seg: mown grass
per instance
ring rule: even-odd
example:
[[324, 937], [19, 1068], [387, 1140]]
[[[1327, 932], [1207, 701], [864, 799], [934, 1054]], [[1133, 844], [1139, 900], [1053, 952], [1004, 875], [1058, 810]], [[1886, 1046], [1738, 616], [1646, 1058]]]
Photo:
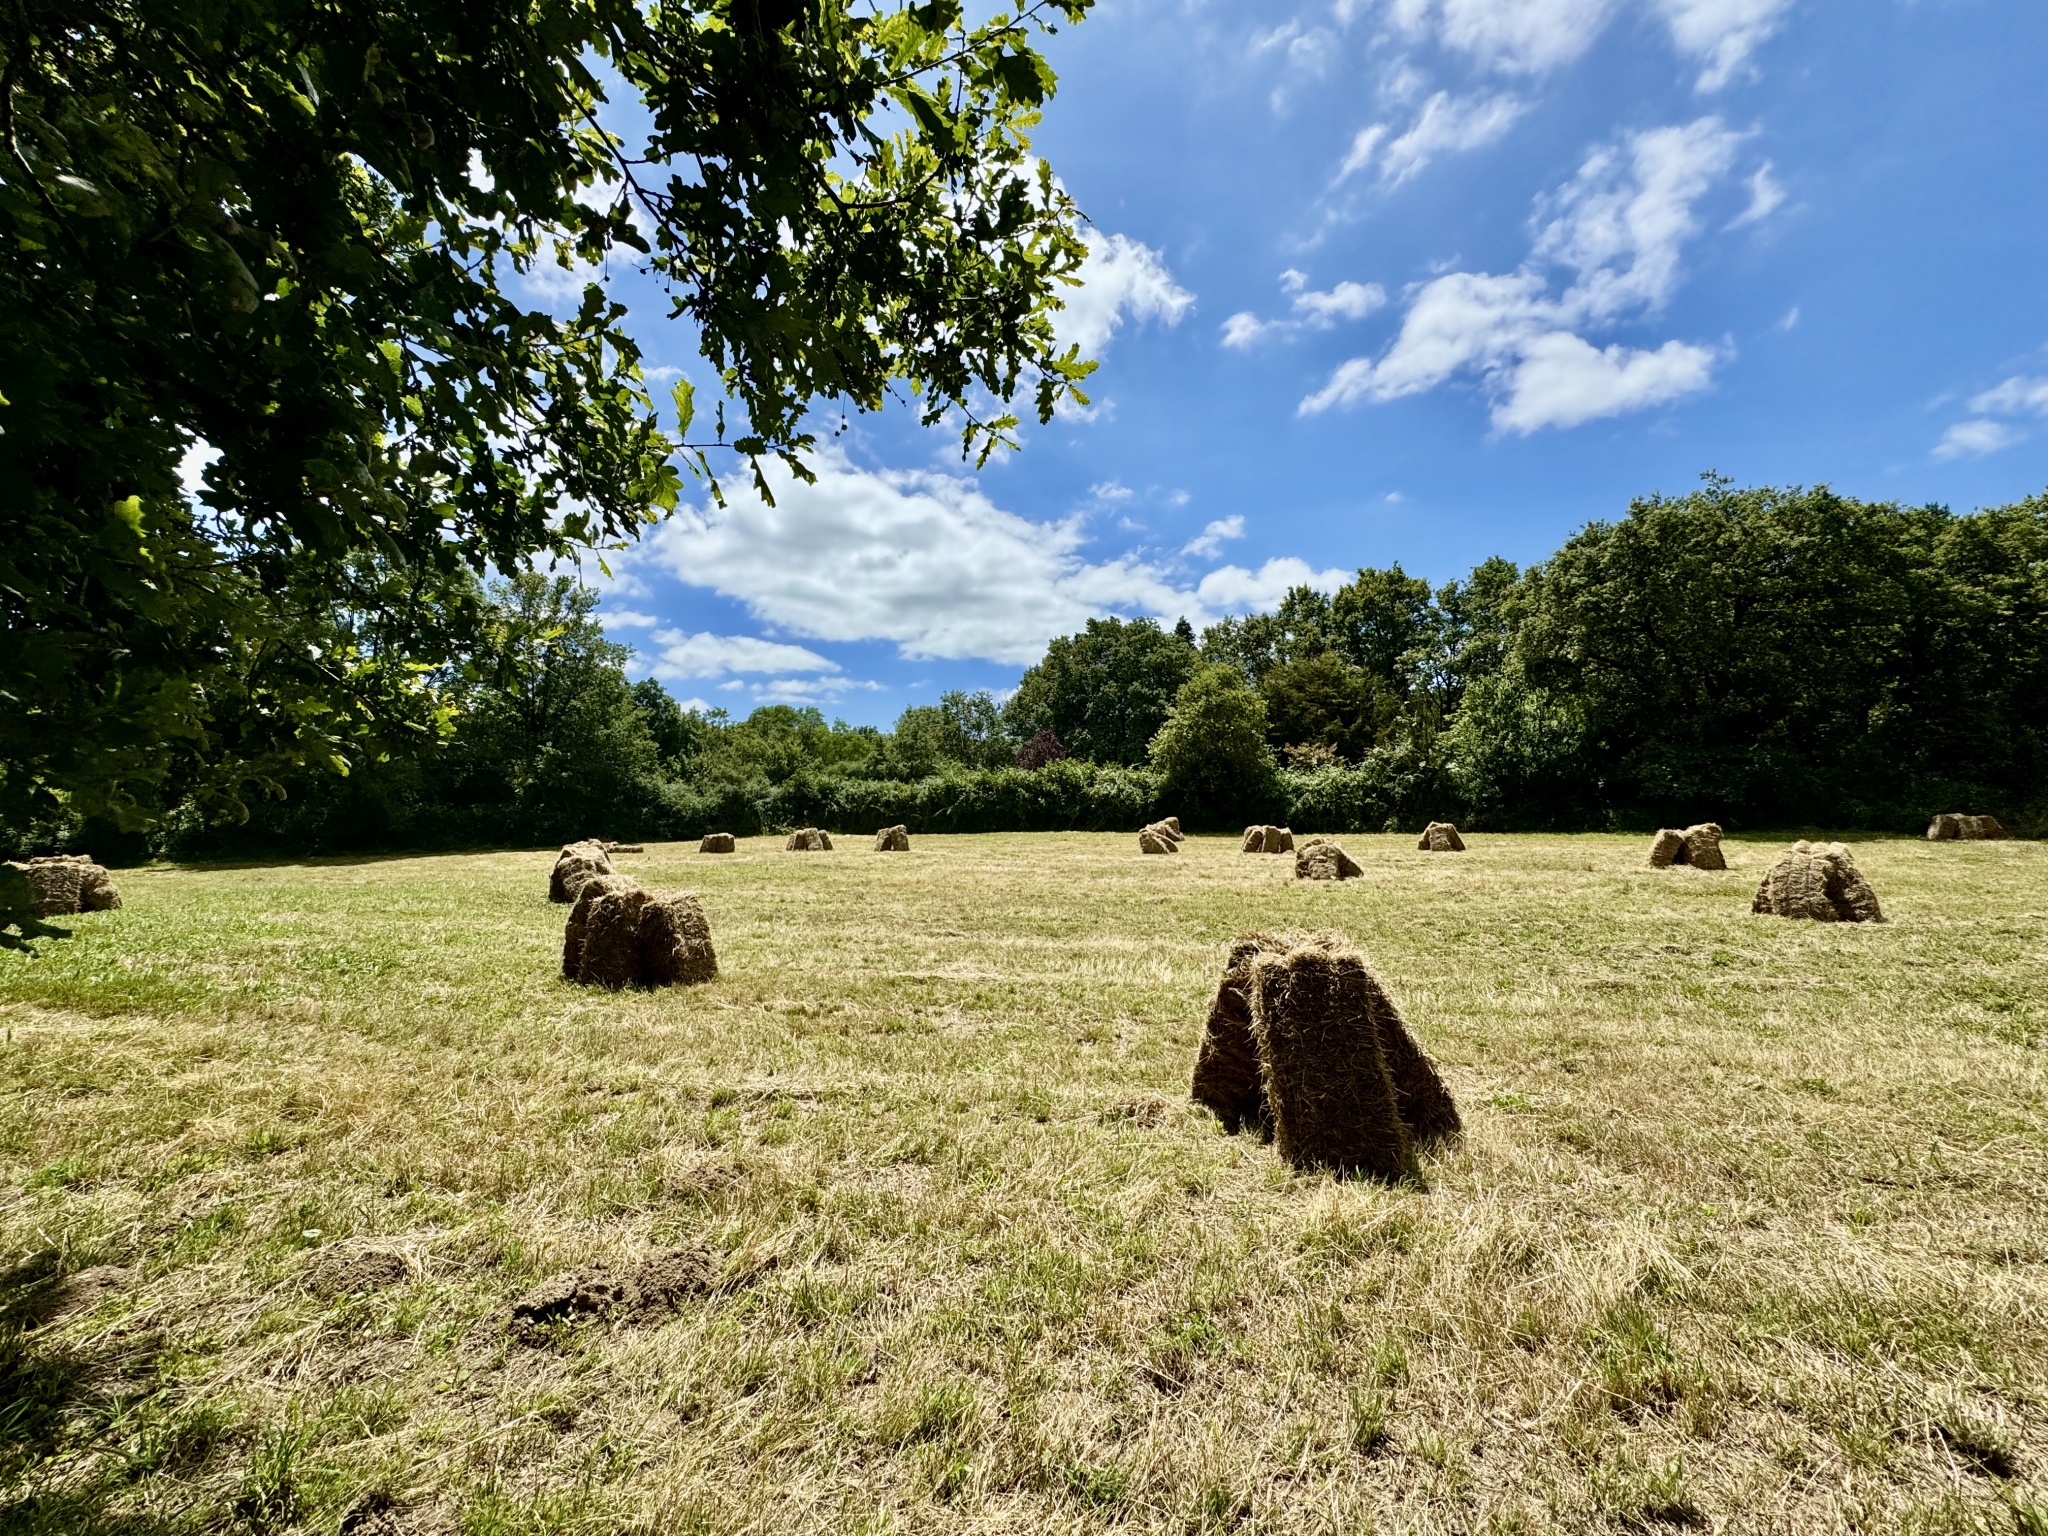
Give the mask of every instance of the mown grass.
[[[647, 884], [699, 889], [713, 920], [724, 975], [697, 991], [590, 995], [555, 979], [562, 911], [543, 901], [550, 853], [144, 870], [121, 877], [127, 904], [29, 958], [1, 953], [0, 1531], [161, 1532], [1406, 1531], [1619, 1530], [2048, 1532], [2047, 849], [2033, 843], [1857, 846], [1892, 921], [1872, 928], [1753, 918], [1748, 897], [1778, 840], [1732, 843], [1730, 873], [1646, 870], [1638, 837], [1475, 837], [1465, 856], [1419, 855], [1406, 837], [1346, 838], [1367, 876], [1342, 886], [1295, 886], [1289, 863], [1197, 838], [1176, 858], [1139, 858], [1128, 836], [919, 837], [911, 855], [785, 855], [759, 839], [728, 860], [663, 846], [622, 862]], [[1370, 953], [1460, 1096], [1470, 1135], [1416, 1190], [1295, 1175], [1185, 1103], [1186, 1075], [1227, 938], [1249, 926], [1341, 927]], [[700, 1241], [716, 1256], [720, 1286], [663, 1326], [587, 1323], [521, 1343], [500, 1324], [510, 1299], [547, 1274]], [[301, 1281], [314, 1254], [373, 1241], [405, 1252], [416, 1277], [398, 1288], [323, 1303]], [[35, 1327], [55, 1276], [104, 1263], [132, 1271], [97, 1307]]]

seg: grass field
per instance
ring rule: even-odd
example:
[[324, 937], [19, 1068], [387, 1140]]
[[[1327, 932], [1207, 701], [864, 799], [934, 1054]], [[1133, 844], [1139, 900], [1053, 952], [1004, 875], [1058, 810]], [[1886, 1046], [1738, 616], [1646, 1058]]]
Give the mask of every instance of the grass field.
[[[1417, 854], [1411, 837], [1347, 837], [1364, 880], [1296, 886], [1290, 863], [1198, 837], [1176, 858], [1139, 858], [1128, 835], [917, 837], [912, 854], [788, 855], [757, 839], [726, 860], [667, 845], [619, 862], [644, 883], [703, 893], [724, 974], [696, 991], [593, 995], [556, 979], [563, 910], [544, 902], [551, 852], [126, 871], [123, 912], [83, 917], [36, 959], [1, 952], [0, 1531], [648, 1532], [1461, 1532], [1655, 1530], [2048, 1534], [2048, 846], [1865, 841], [1856, 850], [1892, 921], [1825, 927], [1749, 915], [1750, 893], [1782, 839], [1730, 843], [1731, 872], [1643, 869], [1643, 838], [1474, 836], [1464, 856]], [[1228, 937], [1251, 927], [1339, 927], [1367, 950], [1461, 1100], [1468, 1139], [1412, 1189], [1297, 1175], [1186, 1103], [1187, 1073]], [[716, 1284], [672, 1317], [507, 1330], [508, 1304], [547, 1276], [699, 1244]], [[404, 1283], [327, 1301], [307, 1287], [308, 1266], [379, 1244], [405, 1255]], [[123, 1270], [91, 1301], [60, 1277], [105, 1264]]]

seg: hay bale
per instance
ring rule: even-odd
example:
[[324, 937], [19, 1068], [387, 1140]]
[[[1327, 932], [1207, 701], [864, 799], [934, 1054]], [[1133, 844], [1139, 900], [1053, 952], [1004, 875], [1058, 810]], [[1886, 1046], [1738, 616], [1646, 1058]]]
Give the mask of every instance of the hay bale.
[[642, 979], [647, 986], [697, 985], [716, 979], [718, 967], [708, 919], [696, 894], [688, 892], [653, 892], [639, 912], [638, 928]]
[[1262, 953], [1284, 953], [1289, 946], [1285, 938], [1254, 931], [1240, 934], [1233, 942], [1211, 1007], [1193, 1071], [1191, 1098], [1211, 1109], [1231, 1135], [1247, 1127], [1271, 1130], [1247, 992], [1252, 962]]
[[122, 898], [108, 871], [97, 864], [87, 863], [82, 868], [79, 897], [79, 911], [86, 912], [117, 910], [123, 906]]
[[709, 854], [728, 854], [736, 852], [736, 842], [733, 834], [720, 832], [705, 835], [700, 844], [700, 853]]
[[901, 825], [882, 829], [876, 833], [874, 846], [876, 852], [910, 851], [910, 845], [906, 826]]
[[1162, 822], [1143, 827], [1139, 834], [1140, 854], [1169, 854], [1177, 852], [1181, 840], [1177, 831]]
[[1956, 813], [1939, 813], [1933, 817], [1926, 831], [1926, 839], [1931, 841], [1948, 840], [1956, 840], [1962, 836], [1961, 824], [1964, 818]]
[[1412, 1137], [1402, 1119], [1373, 1016], [1368, 969], [1360, 955], [1311, 941], [1282, 954], [1260, 953], [1251, 962], [1248, 998], [1277, 1151], [1295, 1168], [1366, 1174], [1393, 1182], [1417, 1171]]
[[1293, 851], [1293, 837], [1290, 829], [1269, 825], [1255, 825], [1246, 828], [1241, 852], [1273, 854]]
[[1462, 1121], [1454, 1100], [1437, 1067], [1415, 1039], [1395, 1003], [1368, 962], [1365, 973], [1365, 990], [1383, 1061], [1395, 1091], [1398, 1111], [1418, 1148], [1456, 1141], [1462, 1134]]
[[580, 981], [582, 956], [587, 936], [590, 913], [598, 899], [604, 896], [636, 889], [636, 883], [626, 876], [609, 874], [595, 876], [583, 882], [565, 926], [562, 966], [563, 979], [571, 981]]
[[80, 912], [80, 899], [86, 867], [70, 859], [34, 859], [24, 869], [32, 891], [32, 914], [36, 919]]
[[1177, 840], [1182, 839], [1184, 835], [1177, 817], [1166, 817], [1159, 824], [1168, 830], [1173, 838]]
[[1649, 854], [1649, 866], [1655, 868], [1665, 868], [1682, 861], [1685, 850], [1685, 832], [1673, 829], [1661, 829], [1654, 835]]
[[1767, 871], [1753, 900], [1752, 912], [1826, 922], [1884, 922], [1878, 900], [1844, 844], [1836, 843], [1821, 845], [1801, 839]]
[[600, 845], [607, 855], [620, 854], [639, 854], [644, 853], [644, 845], [639, 843], [611, 842], [607, 841]]
[[1264, 849], [1264, 839], [1267, 828], [1263, 825], [1253, 825], [1245, 828], [1240, 853], [1262, 853]]
[[589, 911], [577, 978], [583, 985], [596, 985], [616, 989], [643, 984], [645, 975], [639, 931], [642, 913], [652, 899], [651, 894], [636, 887], [627, 890], [609, 892], [598, 896]]
[[1454, 824], [1433, 821], [1426, 827], [1418, 842], [1418, 851], [1440, 852], [1453, 851], [1466, 851], [1464, 842]]
[[1725, 871], [1728, 867], [1721, 849], [1722, 827], [1713, 823], [1702, 823], [1686, 828], [1683, 833], [1684, 847], [1676, 862], [1688, 864], [1699, 869], [1713, 871]]
[[790, 834], [785, 845], [786, 851], [831, 851], [833, 846], [829, 834], [818, 828], [807, 827], [797, 829]]
[[2010, 836], [1996, 818], [1988, 815], [1966, 816], [1957, 818], [1961, 824], [1961, 836], [1966, 839], [1999, 840]]
[[1319, 837], [1312, 837], [1295, 850], [1295, 875], [1298, 880], [1340, 880], [1362, 876], [1362, 867], [1335, 842]]
[[574, 903], [583, 882], [594, 875], [614, 873], [609, 858], [601, 844], [587, 840], [565, 845], [558, 855], [550, 880], [549, 901], [558, 904]]

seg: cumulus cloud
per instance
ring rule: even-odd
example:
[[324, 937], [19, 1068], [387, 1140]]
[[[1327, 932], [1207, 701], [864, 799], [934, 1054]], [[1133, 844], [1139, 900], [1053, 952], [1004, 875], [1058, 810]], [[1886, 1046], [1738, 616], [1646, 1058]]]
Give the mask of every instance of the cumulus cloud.
[[[1673, 341], [1653, 350], [1593, 345], [1578, 332], [1655, 314], [1668, 301], [1680, 280], [1682, 247], [1700, 228], [1695, 204], [1727, 175], [1741, 137], [1710, 116], [1685, 126], [1648, 130], [1590, 155], [1570, 183], [1539, 204], [1540, 223], [1530, 259], [1513, 274], [1451, 272], [1424, 284], [1413, 295], [1398, 335], [1381, 357], [1348, 359], [1299, 408], [1304, 415], [1361, 402], [1381, 402], [1433, 389], [1460, 374], [1475, 374], [1493, 398], [1495, 427], [1525, 433], [1654, 406], [1704, 388], [1712, 381], [1713, 349]], [[1547, 270], [1562, 268], [1575, 279], [1556, 294]]]
[[1374, 124], [1357, 134], [1336, 178], [1339, 183], [1376, 165], [1381, 186], [1396, 187], [1412, 178], [1440, 155], [1476, 150], [1497, 141], [1529, 107], [1513, 94], [1461, 97], [1439, 90], [1426, 101], [1413, 124], [1404, 132], [1389, 140], [1390, 126]]
[[1184, 546], [1182, 553], [1202, 557], [1212, 557], [1219, 553], [1223, 542], [1243, 538], [1245, 518], [1240, 514], [1207, 523], [1202, 534]]
[[2039, 416], [2048, 419], [2048, 377], [2033, 378], [2014, 376], [1972, 397], [1968, 406], [1978, 417], [1950, 425], [1932, 452], [1937, 459], [1984, 456], [2024, 441], [2029, 434], [2005, 421], [1996, 420], [2000, 416]]
[[1675, 46], [1683, 53], [1700, 61], [1704, 66], [1695, 87], [1702, 92], [1719, 91], [1739, 74], [1752, 73], [1751, 56], [1778, 28], [1792, 0], [1655, 0], [1655, 7], [1668, 23]]
[[1996, 420], [1979, 418], [1954, 424], [1947, 429], [1933, 451], [1933, 457], [1944, 460], [1967, 456], [1972, 457], [1983, 456], [2003, 449], [2023, 440], [2025, 435], [2006, 423]]
[[1061, 345], [1078, 345], [1083, 358], [1098, 356], [1127, 318], [1137, 321], [1156, 320], [1169, 326], [1176, 325], [1194, 304], [1194, 296], [1177, 285], [1159, 252], [1122, 234], [1104, 234], [1091, 229], [1083, 233], [1090, 252], [1076, 274], [1082, 286], [1060, 290], [1064, 307], [1055, 318], [1055, 328]]
[[654, 616], [634, 610], [605, 611], [598, 615], [601, 623], [608, 630], [617, 629], [654, 628], [661, 622]]
[[[1017, 665], [1036, 661], [1050, 637], [1080, 629], [1088, 618], [1114, 612], [1205, 624], [1246, 602], [1263, 602], [1301, 580], [1343, 579], [1343, 572], [1314, 572], [1301, 560], [1269, 560], [1256, 571], [1231, 566], [1210, 572], [1190, 587], [1173, 569], [1131, 552], [1091, 561], [1082, 553], [1088, 537], [1081, 516], [1040, 523], [995, 506], [972, 478], [925, 470], [873, 471], [857, 467], [835, 446], [810, 459], [817, 483], [805, 485], [778, 464], [766, 468], [776, 502], [771, 506], [745, 485], [729, 485], [724, 509], [710, 504], [680, 512], [626, 557], [629, 575], [656, 573], [721, 593], [784, 634], [820, 641], [888, 640], [911, 658], [980, 658]], [[731, 668], [769, 642], [715, 636], [687, 638], [704, 651], [691, 667], [716, 663]]]
[[1548, 71], [1579, 58], [1594, 43], [1615, 7], [1613, 0], [1391, 0], [1387, 13], [1395, 26], [1412, 37], [1429, 37], [1446, 48], [1467, 54], [1484, 66], [1506, 73], [1536, 74]]
[[2026, 378], [2015, 376], [1973, 398], [1969, 406], [1974, 412], [1997, 414], [2035, 414], [2048, 417], [2048, 377]]
[[[1316, 570], [1298, 557], [1281, 557], [1267, 560], [1255, 571], [1239, 566], [1225, 566], [1206, 575], [1195, 591], [1206, 615], [1227, 611], [1272, 610], [1293, 587], [1308, 586], [1325, 593], [1334, 592], [1349, 579], [1350, 572], [1336, 568]], [[1199, 625], [1209, 619], [1191, 619]]]
[[662, 648], [652, 668], [656, 675], [665, 679], [719, 678], [738, 673], [776, 674], [840, 672], [839, 664], [803, 647], [746, 636], [725, 636], [704, 632], [688, 634], [676, 629], [658, 630], [653, 639]]
[[1307, 275], [1291, 268], [1279, 279], [1283, 290], [1292, 293], [1293, 319], [1261, 320], [1253, 311], [1242, 311], [1230, 316], [1223, 326], [1223, 345], [1244, 350], [1267, 338], [1284, 339], [1306, 329], [1329, 330], [1341, 321], [1362, 319], [1385, 305], [1388, 299], [1381, 285], [1342, 281], [1326, 292], [1306, 289]]
[[[1478, 66], [1501, 74], [1539, 76], [1575, 61], [1588, 51], [1614, 18], [1632, 8], [1622, 0], [1388, 0], [1384, 11], [1394, 30], [1413, 41], [1427, 41], [1470, 58]], [[1665, 23], [1675, 50], [1702, 67], [1694, 85], [1702, 92], [1718, 91], [1740, 75], [1754, 73], [1753, 55], [1779, 28], [1792, 0], [1643, 0], [1646, 8]], [[1340, 0], [1338, 14], [1347, 20], [1368, 9], [1360, 0]]]
[[1750, 202], [1741, 214], [1731, 223], [1730, 229], [1761, 221], [1783, 204], [1788, 194], [1772, 175], [1773, 165], [1767, 161], [1747, 180], [1751, 193]]

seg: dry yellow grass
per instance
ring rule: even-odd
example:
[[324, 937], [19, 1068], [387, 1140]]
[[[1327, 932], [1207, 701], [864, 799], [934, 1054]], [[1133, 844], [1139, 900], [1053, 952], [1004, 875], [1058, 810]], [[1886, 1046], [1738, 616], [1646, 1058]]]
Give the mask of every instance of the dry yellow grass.
[[[2043, 1532], [2048, 1459], [2047, 849], [2032, 843], [1857, 842], [1890, 923], [1827, 926], [1751, 916], [1750, 891], [1783, 842], [1729, 842], [1730, 872], [1643, 869], [1640, 837], [1477, 837], [1456, 861], [1414, 851], [1412, 837], [1350, 838], [1363, 879], [1305, 886], [1226, 839], [1190, 838], [1176, 860], [1141, 857], [1129, 836], [918, 837], [911, 855], [791, 857], [761, 838], [718, 860], [670, 845], [619, 862], [641, 883], [702, 892], [723, 973], [705, 988], [597, 995], [558, 980], [562, 911], [543, 899], [553, 852], [128, 872], [125, 911], [87, 916], [35, 961], [0, 953], [5, 1053], [0, 1530], [464, 1532], [1416, 1532], [1617, 1530]], [[1469, 1136], [1414, 1189], [1298, 1176], [1186, 1104], [1187, 1076], [1228, 937], [1248, 928], [1341, 928], [1365, 948], [1461, 1101]], [[717, 1284], [667, 1322], [563, 1322], [531, 1343], [502, 1326], [510, 1302], [550, 1274], [700, 1243]], [[363, 1296], [319, 1299], [307, 1268], [362, 1247], [400, 1253], [407, 1279]], [[67, 1316], [55, 1276], [99, 1264], [129, 1271]]]

